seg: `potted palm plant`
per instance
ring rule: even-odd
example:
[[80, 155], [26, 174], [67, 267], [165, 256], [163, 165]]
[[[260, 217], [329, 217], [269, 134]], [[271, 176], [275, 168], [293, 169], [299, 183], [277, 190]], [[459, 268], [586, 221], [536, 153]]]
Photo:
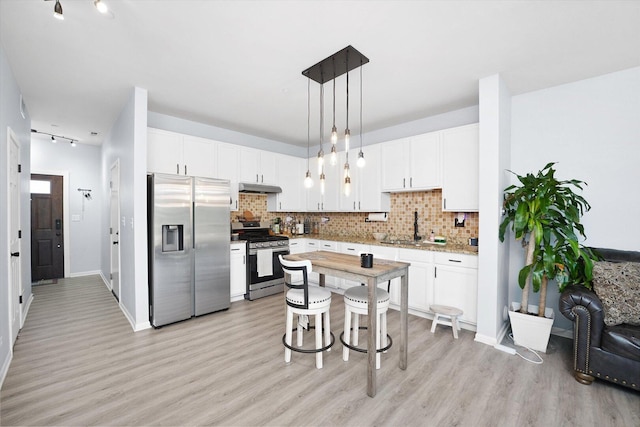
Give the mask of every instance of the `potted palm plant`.
[[[551, 280], [555, 280], [561, 289], [568, 283], [579, 278], [590, 284], [593, 263], [591, 251], [579, 243], [578, 236], [586, 237], [579, 217], [591, 208], [587, 201], [572, 189], [581, 190], [586, 183], [578, 180], [558, 180], [555, 176], [554, 162], [548, 164], [536, 174], [529, 173], [523, 176], [515, 174], [520, 184], [505, 188], [504, 217], [499, 229], [499, 239], [503, 243], [506, 231], [510, 226], [516, 240], [521, 240], [526, 251], [525, 266], [519, 271], [518, 282], [522, 290], [521, 304], [513, 303], [509, 313], [515, 343], [544, 352], [546, 349], [553, 322], [553, 310], [546, 307], [547, 284]], [[535, 292], [540, 292], [539, 306], [528, 305], [530, 288]]]

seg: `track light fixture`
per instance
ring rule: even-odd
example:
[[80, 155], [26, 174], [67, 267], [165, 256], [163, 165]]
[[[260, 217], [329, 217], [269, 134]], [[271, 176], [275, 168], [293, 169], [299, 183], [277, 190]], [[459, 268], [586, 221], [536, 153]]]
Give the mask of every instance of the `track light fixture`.
[[108, 8], [106, 4], [100, 0], [94, 0], [94, 5], [99, 12], [103, 14], [105, 14], [108, 12]]
[[[302, 72], [304, 76], [320, 84], [320, 149], [318, 153], [318, 172], [320, 176], [321, 190], [324, 191], [325, 167], [323, 144], [324, 118], [323, 100], [324, 96], [324, 83], [333, 80], [333, 121], [331, 131], [331, 147], [329, 163], [333, 165], [337, 165], [337, 145], [338, 137], [335, 119], [335, 79], [346, 73], [346, 124], [344, 133], [345, 155], [343, 182], [343, 192], [348, 197], [351, 193], [351, 174], [349, 160], [349, 155], [351, 132], [349, 125], [349, 72], [360, 67], [360, 149], [358, 153], [357, 166], [362, 168], [365, 164], [362, 148], [362, 66], [370, 60], [351, 46], [347, 47], [335, 53]], [[306, 179], [311, 179], [308, 168]], [[308, 108], [308, 129], [309, 125], [309, 106]]]
[[59, 0], [56, 0], [56, 2], [54, 6], [54, 11], [53, 16], [58, 19], [60, 20], [64, 20], [63, 11], [62, 7]]
[[51, 143], [57, 143], [58, 138], [59, 139], [64, 139], [69, 141], [72, 147], [76, 147], [78, 141], [75, 139], [70, 138], [65, 136], [57, 135], [45, 132], [38, 131], [34, 129], [31, 129], [31, 133], [35, 133], [45, 135], [49, 135], [50, 137]]
[[[93, 3], [96, 8], [101, 14], [113, 16], [110, 12], [108, 6], [101, 0], [94, 0]], [[60, 20], [64, 20], [63, 9], [60, 0], [55, 0], [54, 10], [53, 15], [56, 18]], [[53, 1], [51, 0], [43, 0], [46, 1]]]

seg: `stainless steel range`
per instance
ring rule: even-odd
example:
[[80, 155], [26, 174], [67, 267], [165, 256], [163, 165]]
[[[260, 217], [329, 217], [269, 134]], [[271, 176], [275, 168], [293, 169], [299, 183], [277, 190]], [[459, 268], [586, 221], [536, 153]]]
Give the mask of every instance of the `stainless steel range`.
[[239, 239], [247, 241], [248, 246], [249, 264], [247, 279], [247, 291], [245, 295], [245, 299], [251, 300], [283, 292], [284, 286], [284, 274], [277, 255], [284, 255], [289, 254], [289, 240], [286, 236], [276, 235], [270, 235], [270, 223], [255, 221], [232, 222], [232, 233], [239, 233]]

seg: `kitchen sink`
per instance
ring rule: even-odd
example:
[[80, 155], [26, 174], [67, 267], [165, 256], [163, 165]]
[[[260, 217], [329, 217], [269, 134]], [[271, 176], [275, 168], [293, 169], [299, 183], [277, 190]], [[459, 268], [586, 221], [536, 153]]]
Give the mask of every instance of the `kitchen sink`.
[[411, 240], [385, 240], [380, 242], [383, 244], [396, 245], [413, 246], [420, 247], [425, 246], [438, 245], [442, 246], [446, 244], [441, 242], [434, 242], [426, 240], [421, 240], [417, 241]]

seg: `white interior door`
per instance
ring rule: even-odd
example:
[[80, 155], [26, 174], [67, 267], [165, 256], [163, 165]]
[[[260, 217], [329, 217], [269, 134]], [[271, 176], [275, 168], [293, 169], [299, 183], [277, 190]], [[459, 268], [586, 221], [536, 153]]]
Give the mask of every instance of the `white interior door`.
[[8, 129], [9, 152], [7, 169], [9, 173], [8, 181], [9, 189], [9, 195], [8, 199], [9, 209], [9, 273], [10, 277], [9, 298], [9, 318], [11, 330], [11, 343], [15, 342], [21, 325], [21, 312], [22, 308], [21, 299], [22, 291], [19, 232], [20, 228], [20, 179], [19, 175], [20, 145], [18, 139], [12, 131]]
[[119, 219], [120, 215], [120, 208], [119, 187], [120, 175], [119, 160], [117, 160], [111, 168], [110, 187], [110, 217], [111, 269], [110, 274], [112, 291], [117, 300], [120, 301], [120, 223]]

